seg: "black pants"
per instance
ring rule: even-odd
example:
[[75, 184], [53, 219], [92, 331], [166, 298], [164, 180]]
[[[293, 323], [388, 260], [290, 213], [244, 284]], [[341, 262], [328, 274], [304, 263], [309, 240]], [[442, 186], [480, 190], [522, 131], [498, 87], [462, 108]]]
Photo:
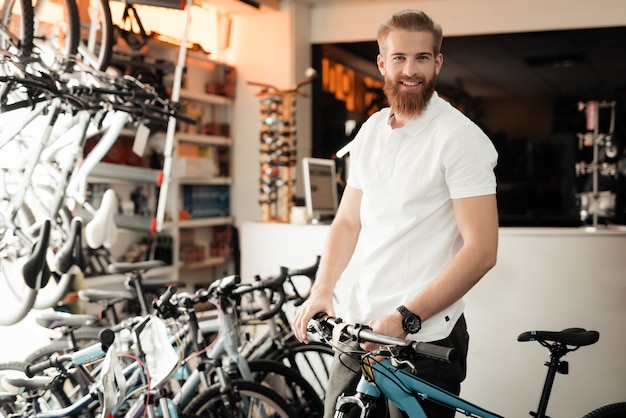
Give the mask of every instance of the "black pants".
[[[422, 358], [415, 362], [416, 370], [415, 374], [427, 381], [458, 395], [460, 391], [460, 384], [465, 379], [467, 367], [466, 362], [469, 338], [465, 319], [462, 315], [455, 325], [450, 335], [446, 338], [432, 343], [443, 346], [457, 348], [457, 359], [451, 363]], [[342, 394], [353, 394], [360, 377], [359, 359], [352, 356], [336, 354], [331, 369], [325, 401], [325, 409], [324, 418], [333, 418], [337, 398]], [[420, 401], [428, 418], [454, 418], [456, 411], [429, 401]], [[391, 403], [387, 406], [385, 400], [381, 400], [374, 414], [376, 418], [398, 418], [406, 416]], [[358, 346], [353, 345], [353, 350], [359, 350]]]

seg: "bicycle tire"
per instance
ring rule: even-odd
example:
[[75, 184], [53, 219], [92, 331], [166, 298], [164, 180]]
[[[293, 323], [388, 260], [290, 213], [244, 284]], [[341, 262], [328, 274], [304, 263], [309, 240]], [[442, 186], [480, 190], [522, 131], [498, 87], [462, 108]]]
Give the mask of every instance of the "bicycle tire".
[[322, 400], [314, 388], [301, 374], [279, 362], [271, 360], [253, 360], [248, 362], [249, 367], [252, 373], [255, 382], [268, 386], [284, 398], [299, 417], [323, 417], [323, 412], [324, 406]]
[[302, 375], [314, 388], [321, 399], [325, 399], [330, 371], [330, 366], [334, 357], [334, 352], [330, 346], [319, 342], [311, 342], [307, 344], [296, 342], [290, 342], [281, 350], [274, 351], [264, 358], [279, 361], [292, 368]]
[[[2, 299], [1, 305], [9, 311], [0, 321], [1, 325], [12, 325], [23, 319], [32, 308], [39, 309], [46, 309], [57, 305], [59, 301], [65, 297], [68, 289], [54, 286], [43, 286], [35, 292], [29, 292], [21, 280], [20, 264], [23, 257], [31, 252], [31, 245], [22, 239], [16, 239], [11, 241], [0, 250], [0, 276], [6, 283], [9, 291], [10, 300]], [[54, 249], [61, 247], [68, 237], [72, 216], [68, 208], [64, 206], [55, 214], [49, 214], [50, 209], [53, 205], [54, 190], [50, 187], [32, 184], [27, 187], [24, 203], [15, 211], [10, 192], [8, 198], [0, 201], [0, 213], [15, 213], [14, 218], [10, 220], [33, 241], [37, 241], [37, 233], [32, 230], [34, 226], [52, 217], [50, 240], [48, 245], [50, 257], [53, 257]], [[10, 172], [5, 172], [1, 182], [9, 193], [9, 187], [15, 187], [19, 182], [11, 183]], [[0, 236], [12, 231], [0, 223]], [[67, 278], [56, 284], [70, 285], [72, 281]], [[20, 304], [20, 308], [13, 309], [16, 303]], [[17, 172], [14, 176], [19, 177], [21, 173]]]
[[626, 402], [621, 402], [603, 406], [585, 415], [584, 418], [621, 418], [626, 417]]
[[66, 336], [52, 342], [37, 349], [31, 353], [25, 358], [24, 363], [29, 364], [45, 360], [56, 354], [63, 354], [71, 352], [99, 341], [99, 334], [102, 328], [81, 328], [74, 331], [73, 332], [76, 345], [72, 345]]
[[[36, 242], [37, 238], [37, 232], [33, 231], [34, 237], [29, 233], [29, 229], [35, 224], [35, 217], [26, 205], [22, 205], [15, 213], [14, 223], [27, 238], [25, 241], [22, 236], [17, 235], [0, 217], [0, 280], [4, 282], [9, 292], [4, 292], [0, 300], [0, 313], [0, 325], [7, 326], [14, 325], [24, 319], [31, 310], [35, 302], [39, 289], [33, 289], [26, 285], [22, 268], [23, 262], [31, 255], [32, 245], [27, 241]], [[13, 207], [8, 199], [0, 199], [0, 214], [10, 213]]]
[[[69, 406], [73, 403], [64, 391], [63, 382], [60, 381], [55, 384], [53, 384], [44, 392], [38, 394], [39, 399], [44, 400], [50, 409], [58, 409]], [[27, 362], [22, 362], [12, 361], [8, 362], [0, 363], [0, 391], [6, 391], [4, 379], [6, 372], [15, 372], [24, 373], [26, 368]], [[94, 415], [88, 410], [86, 410], [77, 415], [78, 418], [93, 418]], [[18, 401], [19, 405], [11, 405], [13, 412], [17, 409], [24, 407], [22, 401]], [[7, 412], [8, 408], [5, 408], [5, 412]], [[20, 406], [17, 408], [14, 406]]]
[[[33, 6], [30, 0], [5, 0], [2, 12], [2, 24], [6, 29], [9, 39], [3, 36], [2, 43], [2, 49], [26, 56], [32, 55], [34, 30], [33, 28], [34, 16]], [[19, 5], [19, 10], [14, 9]]]
[[223, 418], [231, 416], [239, 418], [264, 416], [270, 418], [289, 418], [297, 416], [287, 403], [278, 393], [258, 383], [241, 380], [235, 380], [231, 382], [238, 399], [246, 399], [253, 402], [254, 407], [262, 407], [263, 415], [260, 414], [258, 410], [254, 409], [247, 411], [243, 411], [241, 403], [231, 406], [224, 396], [228, 396], [224, 391], [222, 385], [219, 383], [213, 385], [206, 391], [195, 396], [183, 410], [182, 414], [182, 418], [188, 417]]
[[108, 0], [79, 0], [79, 6], [80, 41], [78, 47], [78, 51], [82, 61], [97, 70], [102, 71], [106, 70], [110, 63], [115, 42], [113, 26], [110, 7]]
[[[34, 4], [34, 14], [33, 25], [34, 43], [45, 63], [51, 66], [57, 58], [61, 58], [61, 63], [71, 63], [75, 58], [78, 50], [79, 34], [79, 19], [77, 3], [73, 0], [37, 0]], [[59, 16], [54, 20], [48, 20], [53, 16]], [[56, 11], [61, 10], [60, 16]]]

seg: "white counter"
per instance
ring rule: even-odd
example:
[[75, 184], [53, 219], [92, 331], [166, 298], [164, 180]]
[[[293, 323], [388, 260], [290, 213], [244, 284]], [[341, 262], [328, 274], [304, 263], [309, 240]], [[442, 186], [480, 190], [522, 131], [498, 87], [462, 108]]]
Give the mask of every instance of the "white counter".
[[[467, 307], [466, 312], [471, 340], [468, 375], [462, 389], [463, 396], [506, 417], [527, 417], [529, 411], [536, 409], [546, 371], [547, 350], [536, 343], [520, 343], [515, 340], [521, 332], [534, 329], [559, 330], [570, 327], [593, 329], [600, 331], [600, 341], [594, 345], [582, 348], [566, 356], [570, 364], [570, 375], [557, 375], [547, 413], [553, 417], [581, 416], [595, 408], [611, 402], [626, 401], [626, 362], [623, 357], [626, 340], [626, 232], [622, 230], [604, 230], [591, 231], [580, 228], [501, 228], [497, 266], [466, 296]], [[297, 268], [312, 264], [321, 252], [329, 225], [295, 225], [271, 223], [246, 223], [241, 227], [242, 275], [245, 281], [257, 274], [277, 274], [280, 265]]]

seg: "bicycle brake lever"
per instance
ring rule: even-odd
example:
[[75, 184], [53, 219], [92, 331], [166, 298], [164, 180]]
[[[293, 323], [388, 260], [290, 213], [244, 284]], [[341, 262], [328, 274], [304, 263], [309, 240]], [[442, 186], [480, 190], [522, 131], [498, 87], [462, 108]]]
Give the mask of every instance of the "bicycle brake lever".
[[388, 347], [389, 351], [389, 356], [391, 364], [396, 367], [403, 366], [408, 366], [412, 372], [416, 372], [416, 368], [412, 362], [407, 358], [407, 351], [410, 349], [406, 346], [395, 346], [391, 347]]

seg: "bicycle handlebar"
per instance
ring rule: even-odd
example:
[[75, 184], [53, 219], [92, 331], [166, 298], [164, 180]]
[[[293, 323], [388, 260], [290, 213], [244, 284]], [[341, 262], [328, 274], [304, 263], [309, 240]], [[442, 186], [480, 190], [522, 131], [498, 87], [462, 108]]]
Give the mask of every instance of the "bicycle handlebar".
[[308, 278], [312, 284], [314, 281], [318, 270], [321, 257], [318, 255], [314, 264], [308, 267], [300, 269], [289, 269], [287, 273], [287, 278], [286, 282], [288, 282], [293, 290], [294, 294], [292, 296], [291, 294], [287, 296], [287, 300], [294, 301], [294, 306], [300, 306], [308, 298], [308, 294], [303, 296], [298, 290], [293, 282], [292, 278], [298, 276], [304, 276]]
[[[288, 269], [285, 267], [280, 267], [280, 275], [263, 279], [256, 275], [256, 281], [248, 284], [242, 285], [233, 292], [236, 295], [241, 295], [252, 292], [269, 290], [271, 292], [271, 296], [267, 297], [261, 311], [255, 314], [256, 318], [261, 321], [264, 321], [275, 316], [281, 309], [286, 299], [286, 295], [284, 287], [284, 283], [288, 278]], [[273, 295], [277, 295], [277, 299], [274, 299]]]
[[456, 350], [453, 348], [440, 346], [432, 343], [406, 340], [388, 336], [374, 332], [368, 326], [357, 324], [351, 324], [343, 322], [340, 318], [335, 318], [330, 316], [325, 313], [318, 313], [312, 320], [314, 324], [308, 328], [309, 332], [320, 334], [322, 339], [335, 345], [339, 342], [354, 341], [359, 343], [370, 342], [386, 346], [407, 347], [418, 355], [441, 361], [449, 362], [454, 360], [456, 356]]
[[115, 339], [115, 332], [108, 328], [100, 331], [99, 336], [99, 342], [72, 353], [63, 355], [26, 366], [25, 371], [26, 377], [32, 377], [45, 370], [53, 367], [62, 368], [64, 363], [69, 362], [76, 365], [81, 365], [100, 358], [104, 356], [109, 348], [113, 343]]

